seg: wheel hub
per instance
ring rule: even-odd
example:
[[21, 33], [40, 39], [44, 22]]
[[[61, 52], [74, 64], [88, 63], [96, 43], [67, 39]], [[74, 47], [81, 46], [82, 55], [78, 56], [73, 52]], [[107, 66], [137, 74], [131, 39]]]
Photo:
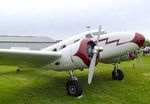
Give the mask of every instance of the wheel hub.
[[74, 85], [70, 85], [69, 90], [69, 91], [71, 94], [75, 94], [76, 92], [76, 87]]

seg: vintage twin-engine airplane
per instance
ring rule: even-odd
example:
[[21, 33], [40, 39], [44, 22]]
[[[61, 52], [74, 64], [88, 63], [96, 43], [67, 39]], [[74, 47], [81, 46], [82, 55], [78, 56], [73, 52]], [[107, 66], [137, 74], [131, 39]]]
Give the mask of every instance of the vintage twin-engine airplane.
[[101, 34], [100, 28], [99, 31], [97, 30], [88, 31], [86, 32], [66, 40], [60, 42], [51, 46], [46, 48], [39, 51], [31, 50], [24, 50], [4, 49], [0, 49], [0, 64], [3, 65], [14, 65], [24, 67], [34, 67], [32, 68], [40, 67], [44, 69], [47, 69], [63, 71], [65, 70], [69, 72], [70, 78], [70, 79], [66, 84], [66, 89], [68, 94], [72, 96], [80, 96], [82, 93], [82, 89], [77, 78], [73, 76], [73, 70], [79, 69], [82, 70], [85, 68], [89, 67], [88, 82], [90, 84], [91, 84], [94, 72], [95, 65], [99, 62], [105, 63], [109, 64], [109, 63], [114, 65], [114, 70], [112, 73], [112, 78], [117, 80], [121, 80], [125, 77], [124, 76], [123, 72], [117, 67], [117, 63], [124, 61], [130, 60], [132, 54], [128, 54], [138, 49], [142, 46], [143, 46], [145, 39], [143, 35], [139, 33], [129, 32], [117, 32], [115, 33]]

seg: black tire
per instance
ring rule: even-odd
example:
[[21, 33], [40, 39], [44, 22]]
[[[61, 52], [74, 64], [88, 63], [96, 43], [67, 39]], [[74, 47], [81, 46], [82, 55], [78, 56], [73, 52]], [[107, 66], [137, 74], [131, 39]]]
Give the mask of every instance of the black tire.
[[66, 87], [67, 93], [68, 95], [77, 97], [81, 95], [83, 91], [78, 81], [76, 80], [70, 80], [66, 83]]
[[112, 78], [115, 80], [123, 80], [124, 79], [124, 75], [123, 71], [122, 71], [119, 69], [117, 69], [117, 73], [116, 74], [115, 69], [112, 73]]

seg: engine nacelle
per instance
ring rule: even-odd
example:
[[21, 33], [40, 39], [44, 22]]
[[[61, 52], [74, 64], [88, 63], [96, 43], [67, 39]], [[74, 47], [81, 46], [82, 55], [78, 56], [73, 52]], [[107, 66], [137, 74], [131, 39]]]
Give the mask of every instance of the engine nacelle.
[[48, 67], [52, 69], [59, 70], [66, 70], [73, 69], [71, 70], [76, 69], [82, 69], [89, 66], [91, 61], [91, 59], [93, 55], [93, 50], [95, 45], [96, 45], [91, 39], [85, 38], [87, 39], [83, 39], [73, 44], [68, 46], [65, 48], [59, 51], [62, 53], [62, 56], [57, 60], [47, 66]]
[[137, 56], [135, 52], [130, 52], [126, 54], [125, 55], [113, 58], [106, 60], [108, 59], [104, 60], [100, 60], [103, 62], [108, 64], [115, 63], [119, 63], [125, 61], [127, 61], [134, 60]]

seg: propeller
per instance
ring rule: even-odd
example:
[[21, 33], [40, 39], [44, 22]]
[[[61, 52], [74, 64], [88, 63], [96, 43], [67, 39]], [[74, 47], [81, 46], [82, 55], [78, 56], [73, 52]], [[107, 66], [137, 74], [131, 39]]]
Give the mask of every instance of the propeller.
[[144, 65], [141, 58], [139, 52], [138, 54], [138, 50], [137, 49], [136, 54], [138, 59], [142, 68], [144, 68]]
[[93, 56], [91, 60], [90, 66], [89, 67], [88, 80], [88, 84], [91, 84], [93, 78], [95, 66], [96, 66], [96, 60], [97, 56], [99, 53], [99, 52], [103, 51], [103, 48], [98, 45], [100, 37], [101, 27], [100, 25], [99, 28], [99, 35], [98, 33], [97, 38], [96, 45], [94, 47], [93, 52]]
[[[141, 58], [139, 53], [138, 50], [134, 50], [136, 51], [134, 52], [136, 57], [139, 61], [140, 63], [140, 65], [143, 69], [144, 67], [144, 65]], [[133, 70], [135, 66], [135, 61], [136, 59], [133, 59]]]

